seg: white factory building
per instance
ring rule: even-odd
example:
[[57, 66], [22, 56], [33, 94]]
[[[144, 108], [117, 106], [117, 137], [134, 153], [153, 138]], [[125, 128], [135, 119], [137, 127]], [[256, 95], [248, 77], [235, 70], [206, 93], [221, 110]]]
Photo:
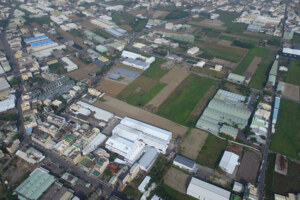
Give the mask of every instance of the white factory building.
[[193, 177], [191, 180], [189, 185], [187, 189], [187, 194], [197, 199], [202, 200], [229, 200], [230, 198], [230, 194], [232, 194], [228, 191], [218, 187], [211, 184], [198, 179]]
[[[172, 133], [171, 132], [148, 124], [128, 117], [124, 117], [121, 121], [113, 130], [112, 133], [113, 136], [107, 140], [106, 144], [106, 148], [124, 157], [126, 161], [132, 164], [137, 159], [144, 153], [143, 157], [140, 161], [143, 167], [146, 172], [153, 163], [152, 161], [155, 160], [158, 155], [158, 152], [165, 154], [169, 144], [172, 137]], [[148, 148], [152, 146], [154, 148]]]
[[64, 57], [60, 59], [66, 64], [66, 65], [63, 67], [67, 69], [67, 72], [70, 72], [74, 70], [78, 69], [78, 66], [72, 61], [67, 57]]
[[193, 47], [189, 49], [188, 48], [187, 54], [194, 55], [199, 52], [199, 48], [197, 47]]
[[148, 69], [153, 62], [155, 61], [155, 57], [150, 57], [148, 58], [139, 54], [133, 52], [127, 51], [124, 50], [121, 55], [121, 56], [126, 59], [122, 61], [123, 64], [136, 68], [144, 70]]
[[100, 133], [92, 140], [92, 141], [88, 143], [86, 147], [82, 150], [82, 154], [85, 155], [89, 154], [90, 153], [98, 148], [99, 145], [103, 143], [106, 139], [107, 138], [104, 134]]
[[230, 174], [234, 174], [233, 173], [235, 169], [239, 164], [238, 159], [239, 161], [239, 156], [232, 152], [226, 151], [225, 151], [219, 164], [219, 167], [224, 171]]

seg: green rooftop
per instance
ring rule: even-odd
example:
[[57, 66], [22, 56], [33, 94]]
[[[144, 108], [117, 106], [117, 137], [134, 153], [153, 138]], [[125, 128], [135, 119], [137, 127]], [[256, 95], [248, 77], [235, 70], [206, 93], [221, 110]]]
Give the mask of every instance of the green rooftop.
[[41, 168], [37, 168], [31, 173], [29, 177], [18, 186], [14, 191], [18, 194], [18, 198], [21, 199], [25, 199], [36, 200], [53, 184], [56, 180], [54, 176], [50, 175], [48, 171], [44, 169]]

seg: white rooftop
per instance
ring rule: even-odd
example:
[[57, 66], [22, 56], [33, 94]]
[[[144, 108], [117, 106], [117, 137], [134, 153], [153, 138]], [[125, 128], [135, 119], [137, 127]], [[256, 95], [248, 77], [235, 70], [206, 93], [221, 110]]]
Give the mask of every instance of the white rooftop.
[[231, 174], [234, 172], [235, 168], [239, 163], [238, 162], [239, 156], [234, 153], [227, 151], [225, 151], [219, 164], [219, 165], [222, 169], [223, 170], [228, 173]]

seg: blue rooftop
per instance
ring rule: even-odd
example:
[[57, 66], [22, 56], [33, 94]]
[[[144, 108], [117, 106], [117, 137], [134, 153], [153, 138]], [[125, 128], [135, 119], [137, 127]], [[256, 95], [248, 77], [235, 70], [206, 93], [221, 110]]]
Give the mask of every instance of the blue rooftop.
[[278, 116], [278, 112], [279, 110], [278, 109], [274, 109], [273, 112], [273, 119], [271, 120], [276, 121]]
[[280, 99], [281, 98], [277, 97], [275, 99], [275, 106], [274, 107], [278, 109], [280, 105]]
[[53, 40], [49, 39], [40, 41], [32, 43], [31, 42], [31, 47], [35, 47], [48, 44], [53, 43]]
[[26, 42], [31, 42], [37, 40], [39, 40], [45, 38], [45, 39], [48, 38], [47, 36], [43, 34], [43, 35], [38, 36], [24, 39], [25, 42], [28, 43]]

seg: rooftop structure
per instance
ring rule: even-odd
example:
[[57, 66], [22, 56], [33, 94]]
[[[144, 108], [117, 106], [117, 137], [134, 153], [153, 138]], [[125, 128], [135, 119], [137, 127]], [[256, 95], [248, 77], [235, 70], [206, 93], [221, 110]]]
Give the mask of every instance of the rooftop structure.
[[243, 84], [245, 80], [245, 76], [237, 75], [239, 74], [230, 73], [227, 78], [227, 80], [228, 80], [235, 83], [242, 84]]
[[[207, 107], [204, 111], [202, 115], [197, 122], [196, 127], [206, 130], [214, 134], [219, 134], [220, 130], [222, 124], [236, 128], [242, 129], [246, 127], [249, 118], [251, 114], [250, 110], [246, 106], [244, 102], [246, 98], [243, 96], [237, 94], [222, 90], [218, 90], [214, 97], [209, 103]], [[228, 127], [224, 127], [222, 130], [225, 128], [229, 131]], [[232, 133], [237, 132], [232, 130]]]
[[103, 134], [99, 133], [101, 134], [99, 134], [84, 148], [82, 152], [84, 156], [85, 155], [86, 155], [93, 151], [101, 144], [105, 141], [107, 137]]
[[48, 36], [44, 35], [46, 34], [42, 34], [34, 37], [24, 39], [24, 42], [27, 44], [29, 44], [43, 40], [48, 39]]
[[26, 199], [37, 200], [55, 181], [55, 177], [51, 175], [50, 175], [48, 171], [42, 168], [37, 168], [30, 174], [28, 178], [19, 185], [14, 191], [18, 194], [18, 198], [21, 199]]
[[176, 157], [174, 159], [173, 164], [179, 167], [189, 171], [195, 171], [196, 167], [196, 163], [192, 160], [180, 155], [176, 155]]
[[[94, 106], [81, 101], [78, 101], [77, 104], [81, 106], [81, 107], [89, 110], [93, 112], [95, 112], [94, 117], [99, 120], [101, 120], [105, 122], [107, 122], [113, 118], [114, 116], [113, 114], [109, 112], [102, 109], [98, 108]], [[81, 112], [81, 110], [78, 111]]]
[[234, 153], [227, 151], [225, 151], [219, 164], [220, 168], [224, 171], [230, 174], [234, 174], [233, 173], [236, 167], [239, 163], [238, 162], [239, 156]]
[[230, 196], [230, 192], [228, 191], [213, 185], [193, 177], [191, 180], [189, 185], [187, 189], [187, 194], [196, 198], [196, 199], [203, 200], [205, 199], [210, 200], [229, 200]]
[[145, 152], [139, 161], [138, 161], [140, 169], [147, 172], [151, 168], [159, 154], [158, 155], [158, 151], [155, 148], [148, 146], [145, 147]]

